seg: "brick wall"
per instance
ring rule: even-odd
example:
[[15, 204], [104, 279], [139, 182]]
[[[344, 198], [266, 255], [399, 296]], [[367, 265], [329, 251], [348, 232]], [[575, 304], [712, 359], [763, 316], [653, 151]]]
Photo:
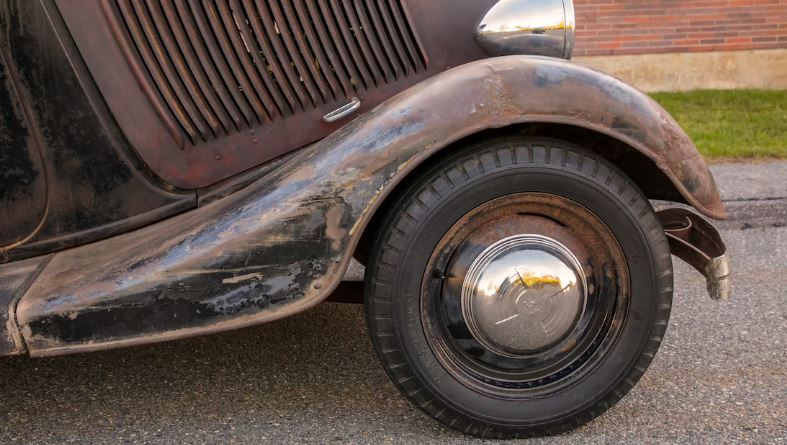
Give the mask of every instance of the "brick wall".
[[787, 48], [787, 0], [575, 0], [577, 27], [575, 56], [681, 52], [716, 51], [776, 48]]

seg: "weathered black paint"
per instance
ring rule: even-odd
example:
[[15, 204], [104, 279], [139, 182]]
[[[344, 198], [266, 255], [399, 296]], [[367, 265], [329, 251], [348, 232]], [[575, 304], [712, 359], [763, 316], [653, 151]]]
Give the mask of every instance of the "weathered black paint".
[[[231, 329], [280, 318], [304, 310], [325, 298], [338, 284], [363, 231], [383, 199], [421, 162], [455, 141], [484, 130], [529, 122], [555, 123], [593, 130], [625, 143], [658, 166], [684, 200], [711, 216], [723, 216], [723, 207], [710, 173], [688, 137], [660, 106], [640, 92], [611, 77], [565, 62], [542, 58], [513, 56], [471, 63], [439, 75], [409, 89], [288, 160], [250, 186], [196, 210], [169, 219], [158, 224], [100, 242], [57, 253], [21, 301], [16, 312], [20, 328], [32, 356], [92, 350], [159, 341]], [[511, 156], [534, 156], [515, 152]]]
[[145, 168], [126, 145], [95, 88], [57, 14], [57, 10], [47, 1], [9, 0], [0, 7], [0, 46], [3, 58], [0, 87], [0, 135], [3, 145], [0, 169], [0, 209], [4, 210], [0, 225], [0, 263], [44, 253], [102, 238], [146, 224], [196, 206], [195, 192], [179, 193], [167, 191], [146, 173]]
[[[19, 241], [33, 232], [44, 216], [46, 207], [46, 181], [41, 162], [41, 148], [32, 133], [26, 117], [26, 112], [17, 92], [18, 74], [12, 70], [16, 68], [9, 63], [10, 48], [7, 40], [1, 39], [0, 47], [0, 148], [0, 211], [0, 247]], [[0, 14], [0, 29], [8, 29], [9, 14]]]

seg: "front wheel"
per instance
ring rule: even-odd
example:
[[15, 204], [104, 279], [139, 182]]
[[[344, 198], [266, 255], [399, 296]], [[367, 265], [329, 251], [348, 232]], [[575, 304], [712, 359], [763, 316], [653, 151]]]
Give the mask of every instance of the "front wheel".
[[384, 368], [400, 391], [427, 414], [453, 428], [476, 436], [503, 438], [558, 433], [579, 426], [606, 410], [630, 390], [651, 362], [667, 326], [672, 298], [672, 267], [668, 244], [648, 200], [624, 174], [605, 160], [570, 143], [553, 139], [514, 137], [476, 143], [438, 161], [418, 177], [391, 208], [375, 240], [366, 276], [366, 311], [371, 337]]

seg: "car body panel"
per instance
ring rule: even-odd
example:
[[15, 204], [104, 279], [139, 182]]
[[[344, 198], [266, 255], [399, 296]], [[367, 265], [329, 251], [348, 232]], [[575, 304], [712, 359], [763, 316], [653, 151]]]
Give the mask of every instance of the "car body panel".
[[109, 236], [147, 224], [196, 206], [196, 193], [169, 189], [146, 170], [115, 125], [97, 91], [93, 90], [75, 47], [45, 2], [22, 0], [4, 2], [0, 12], [0, 50], [3, 57], [2, 111], [4, 144], [0, 174], [0, 208], [3, 212], [0, 222], [0, 263], [38, 255]]
[[40, 272], [50, 259], [52, 255], [47, 255], [0, 265], [0, 356], [21, 354], [25, 352], [26, 348], [19, 332], [15, 318], [16, 305], [26, 289], [30, 286]]
[[[264, 3], [245, 0], [212, 3], [173, 1], [145, 4], [126, 0], [95, 0], [79, 2], [57, 0], [57, 5], [71, 34], [79, 47], [91, 74], [122, 131], [150, 169], [167, 183], [186, 190], [205, 187], [323, 138], [348, 121], [326, 122], [323, 116], [357, 98], [361, 103], [354, 116], [360, 115], [399, 92], [439, 72], [486, 56], [475, 40], [473, 31], [478, 21], [496, 0], [388, 1], [392, 5], [401, 4], [400, 25], [409, 27], [413, 34], [401, 38], [401, 46], [414, 45], [418, 60], [386, 65], [385, 60], [400, 60], [392, 48], [374, 48], [375, 36], [362, 36], [351, 64], [379, 73], [370, 81], [360, 75], [337, 94], [325, 85], [320, 91], [325, 96], [282, 104], [271, 99], [278, 108], [266, 116], [261, 102], [253, 111], [255, 101], [269, 93], [298, 91], [297, 82], [285, 82], [282, 77], [305, 79], [317, 83], [323, 78], [305, 67], [300, 72], [293, 67], [305, 65], [287, 46], [258, 35], [275, 27], [291, 29], [298, 19], [305, 30], [309, 21], [288, 1], [271, 6], [270, 12], [260, 6]], [[343, 40], [339, 23], [366, 31], [373, 29], [388, 36], [403, 34], [372, 13], [368, 19], [361, 10], [376, 11], [380, 2], [342, 2], [352, 13], [334, 23], [332, 10], [326, 13], [325, 47], [335, 52], [335, 59], [339, 59], [336, 40]], [[242, 102], [247, 109], [246, 118], [206, 136], [195, 130], [184, 130], [184, 126], [202, 120], [201, 111], [217, 108], [210, 105], [208, 95], [194, 94], [209, 88], [192, 88], [204, 74], [208, 84], [225, 100], [232, 103], [227, 109], [243, 115], [243, 107], [233, 105]], [[281, 77], [266, 81], [273, 86], [258, 88], [267, 79], [254, 69], [256, 60], [244, 51], [252, 41], [260, 45], [258, 51], [271, 58], [259, 62], [281, 71]], [[242, 32], [243, 42], [226, 33], [222, 19], [250, 24]], [[224, 89], [222, 75], [231, 72], [242, 95]], [[145, 50], [153, 60], [156, 54], [169, 54], [174, 63], [144, 63]], [[218, 72], [212, 74], [196, 65], [196, 59], [210, 59]], [[177, 42], [179, 33], [198, 43], [188, 46]], [[216, 33], [200, 32], [200, 26], [212, 26]], [[173, 57], [173, 46], [183, 50], [184, 56]], [[333, 63], [336, 72], [343, 70], [342, 63]], [[340, 2], [324, 2], [337, 9]], [[308, 34], [300, 38], [308, 48]], [[192, 63], [185, 54], [194, 52]], [[445, 14], [448, 2], [452, 13]], [[258, 87], [257, 94], [247, 90]], [[182, 17], [180, 23], [170, 17]], [[215, 82], [206, 78], [214, 74]]]
[[8, 149], [0, 151], [0, 164], [3, 168], [0, 172], [0, 214], [17, 216], [13, 218], [0, 218], [0, 246], [7, 246], [24, 242], [25, 238], [32, 236], [45, 217], [47, 206], [47, 182], [42, 163], [42, 155], [39, 140], [32, 132], [26, 116], [26, 112], [14, 85], [19, 84], [14, 79], [15, 74], [7, 61], [8, 47], [4, 45], [0, 48], [0, 85], [7, 86], [0, 89], [0, 144]]
[[[710, 217], [724, 217], [724, 210], [710, 172], [688, 137], [661, 107], [643, 93], [608, 75], [565, 61], [539, 57], [511, 56], [477, 61], [452, 69], [415, 85], [300, 152], [248, 187], [193, 211], [111, 239], [57, 253], [19, 303], [16, 316], [30, 355], [50, 355], [140, 344], [221, 331], [273, 320], [302, 311], [322, 301], [339, 283], [364, 230], [382, 201], [419, 164], [457, 141], [481, 131], [532, 122], [561, 124], [593, 130], [619, 140], [650, 159], [671, 181], [684, 200]], [[537, 162], [546, 150], [521, 151], [512, 149], [511, 156], [527, 156]], [[472, 168], [495, 169], [494, 158]]]

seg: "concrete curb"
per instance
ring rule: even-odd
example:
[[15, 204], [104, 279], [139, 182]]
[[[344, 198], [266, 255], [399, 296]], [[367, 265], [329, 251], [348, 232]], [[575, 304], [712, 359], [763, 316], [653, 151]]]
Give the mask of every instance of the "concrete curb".
[[715, 164], [710, 167], [725, 202], [749, 200], [756, 200], [780, 198], [787, 198], [787, 161], [779, 161], [763, 163], [737, 163]]
[[664, 91], [685, 91], [697, 89], [735, 89], [744, 88], [777, 89], [787, 88], [787, 48], [773, 49], [729, 51], [711, 51], [603, 56], [586, 56], [573, 58], [576, 62], [590, 66], [618, 77], [647, 92]]
[[762, 163], [733, 163], [712, 165], [711, 170], [719, 187], [729, 217], [727, 221], [715, 222], [720, 229], [747, 229], [757, 227], [782, 227], [787, 225], [787, 161]]

